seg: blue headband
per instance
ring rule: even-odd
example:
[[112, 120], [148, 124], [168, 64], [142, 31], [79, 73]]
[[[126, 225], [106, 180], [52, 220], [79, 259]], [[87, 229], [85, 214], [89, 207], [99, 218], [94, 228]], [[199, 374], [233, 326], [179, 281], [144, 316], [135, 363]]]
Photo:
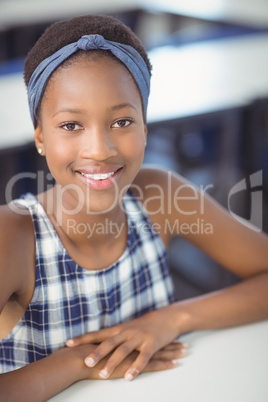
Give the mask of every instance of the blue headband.
[[61, 64], [70, 56], [79, 50], [93, 50], [98, 49], [111, 51], [120, 61], [124, 63], [132, 75], [138, 86], [142, 98], [144, 115], [146, 118], [146, 113], [150, 88], [150, 74], [147, 66], [145, 62], [138, 52], [133, 47], [104, 39], [101, 35], [95, 34], [97, 35], [86, 35], [81, 37], [77, 42], [66, 45], [55, 53], [42, 61], [34, 71], [29, 82], [28, 89], [28, 99], [32, 121], [36, 126], [36, 112], [42, 98], [46, 86], [51, 75], [56, 69]]

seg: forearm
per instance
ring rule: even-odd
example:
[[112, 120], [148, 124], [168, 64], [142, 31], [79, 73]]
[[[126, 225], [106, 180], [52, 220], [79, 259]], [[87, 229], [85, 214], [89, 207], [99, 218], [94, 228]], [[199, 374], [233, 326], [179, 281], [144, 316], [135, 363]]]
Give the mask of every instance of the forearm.
[[86, 353], [79, 347], [72, 350], [68, 349], [62, 349], [51, 355], [43, 359], [27, 365], [20, 369], [0, 375], [0, 380], [1, 400], [8, 402], [13, 402], [25, 401], [30, 402], [45, 401], [65, 389], [72, 384], [84, 378], [85, 374], [85, 370], [90, 371], [84, 366], [83, 359]]
[[201, 330], [222, 328], [232, 326], [245, 324], [268, 318], [268, 300], [267, 296], [268, 282], [268, 274], [264, 273], [252, 278], [245, 280], [238, 284], [219, 291], [214, 292], [198, 297], [175, 303], [172, 307], [177, 318], [177, 325], [180, 333], [190, 332], [196, 330]]

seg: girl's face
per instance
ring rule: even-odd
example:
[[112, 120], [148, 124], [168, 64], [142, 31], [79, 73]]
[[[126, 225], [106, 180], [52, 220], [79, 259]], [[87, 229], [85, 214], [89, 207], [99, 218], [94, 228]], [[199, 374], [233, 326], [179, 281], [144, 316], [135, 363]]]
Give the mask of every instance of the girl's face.
[[95, 59], [85, 58], [78, 59], [68, 66], [59, 69], [51, 78], [45, 92], [41, 106], [41, 123], [36, 127], [35, 138], [37, 147], [42, 148], [50, 170], [55, 179], [64, 201], [68, 208], [76, 208], [78, 203], [84, 208], [94, 213], [100, 213], [113, 208], [123, 196], [139, 171], [143, 159], [146, 140], [147, 130], [143, 117], [141, 98], [133, 78], [126, 68], [116, 61], [107, 57]]

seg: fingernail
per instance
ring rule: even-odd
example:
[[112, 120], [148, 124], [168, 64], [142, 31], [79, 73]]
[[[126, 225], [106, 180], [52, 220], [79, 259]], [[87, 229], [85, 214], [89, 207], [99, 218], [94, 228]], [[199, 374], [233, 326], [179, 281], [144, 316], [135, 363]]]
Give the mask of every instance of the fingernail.
[[106, 379], [104, 378], [108, 378], [108, 374], [107, 369], [104, 369], [100, 371], [99, 374], [100, 377]]
[[187, 343], [182, 343], [182, 347], [185, 349], [187, 349], [189, 346], [189, 344]]
[[133, 368], [131, 369], [127, 372], [126, 373], [124, 377], [127, 381], [132, 381], [139, 373], [139, 371], [137, 369]]
[[132, 374], [128, 373], [125, 374], [125, 379], [128, 381], [132, 381], [134, 377], [133, 376]]
[[85, 360], [85, 364], [89, 367], [94, 367], [95, 363], [94, 359], [91, 357], [87, 357]]
[[187, 349], [183, 349], [185, 348], [181, 349], [181, 352], [180, 350], [181, 355], [185, 356], [187, 353]]
[[70, 339], [66, 341], [66, 345], [69, 346], [73, 346], [74, 344], [74, 343], [73, 339]]
[[178, 366], [178, 360], [174, 359], [173, 361], [172, 359], [172, 363], [174, 367], [177, 366]]

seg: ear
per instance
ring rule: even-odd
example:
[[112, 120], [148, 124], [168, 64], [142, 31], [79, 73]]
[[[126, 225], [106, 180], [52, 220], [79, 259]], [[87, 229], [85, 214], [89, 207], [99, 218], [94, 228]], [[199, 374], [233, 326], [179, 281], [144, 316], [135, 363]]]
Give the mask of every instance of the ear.
[[45, 155], [44, 143], [42, 129], [40, 125], [37, 125], [36, 129], [35, 130], [34, 138], [37, 150], [39, 154], [44, 155]]
[[148, 129], [146, 124], [144, 124], [144, 128], [145, 140], [145, 147], [147, 144], [147, 139]]

